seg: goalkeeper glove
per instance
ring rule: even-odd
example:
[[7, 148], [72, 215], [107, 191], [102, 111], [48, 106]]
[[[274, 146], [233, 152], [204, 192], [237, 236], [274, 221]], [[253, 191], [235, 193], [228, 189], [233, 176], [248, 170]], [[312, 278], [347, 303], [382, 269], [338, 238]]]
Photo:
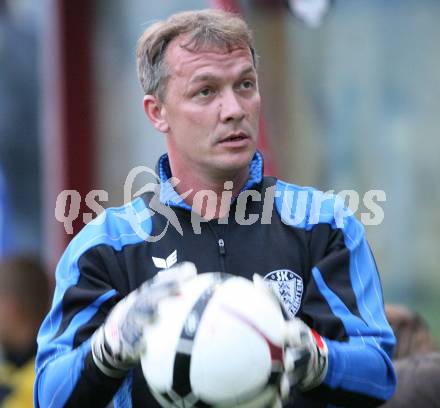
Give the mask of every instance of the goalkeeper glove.
[[[292, 387], [298, 386], [300, 391], [306, 391], [319, 385], [324, 379], [327, 372], [328, 364], [328, 350], [325, 341], [313, 330], [308, 327], [303, 321], [298, 318], [294, 318], [291, 320], [286, 321], [286, 333], [284, 359], [284, 373], [281, 380], [279, 401], [277, 401], [278, 407], [281, 401], [287, 401]], [[273, 290], [267, 284], [262, 277], [254, 273], [253, 280], [255, 286], [265, 291], [275, 298], [282, 308], [284, 307]]]
[[297, 318], [287, 321], [285, 359], [284, 363], [289, 385], [290, 387], [297, 385], [301, 391], [307, 391], [320, 385], [324, 379], [326, 375], [328, 367], [328, 349], [325, 342], [318, 333], [308, 327], [303, 321]]
[[153, 322], [156, 317], [158, 304], [163, 299], [169, 296], [178, 295], [183, 282], [195, 276], [197, 272], [195, 265], [189, 262], [185, 262], [172, 268], [161, 271], [152, 279], [146, 282], [117, 303], [110, 313], [104, 324], [99, 327], [92, 337], [91, 344], [93, 360], [99, 369], [109, 377], [118, 378], [124, 377], [129, 369], [139, 362], [141, 354], [145, 352], [146, 345], [143, 340], [143, 331], [148, 324]]

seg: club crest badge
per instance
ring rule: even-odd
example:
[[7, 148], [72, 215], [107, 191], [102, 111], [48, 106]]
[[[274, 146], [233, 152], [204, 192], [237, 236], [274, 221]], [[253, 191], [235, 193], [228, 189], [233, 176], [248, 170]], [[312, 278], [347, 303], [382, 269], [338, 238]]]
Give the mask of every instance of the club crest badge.
[[284, 306], [290, 318], [293, 318], [297, 313], [300, 307], [304, 288], [302, 278], [291, 270], [277, 270], [269, 273], [263, 278], [271, 288], [273, 290]]

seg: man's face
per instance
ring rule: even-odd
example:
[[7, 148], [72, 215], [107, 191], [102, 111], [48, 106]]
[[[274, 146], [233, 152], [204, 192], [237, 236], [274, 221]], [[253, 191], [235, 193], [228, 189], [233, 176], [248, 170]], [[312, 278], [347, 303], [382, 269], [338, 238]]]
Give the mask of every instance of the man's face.
[[213, 47], [195, 52], [179, 47], [184, 40], [178, 37], [169, 44], [165, 56], [170, 72], [162, 108], [163, 116], [168, 126], [167, 137], [168, 151], [173, 169], [178, 169], [178, 173], [187, 175], [193, 172], [200, 172], [214, 178], [234, 177], [241, 172], [247, 171], [248, 165], [255, 152], [258, 132], [260, 105], [260, 97], [252, 55], [249, 49], [236, 49], [230, 52]]

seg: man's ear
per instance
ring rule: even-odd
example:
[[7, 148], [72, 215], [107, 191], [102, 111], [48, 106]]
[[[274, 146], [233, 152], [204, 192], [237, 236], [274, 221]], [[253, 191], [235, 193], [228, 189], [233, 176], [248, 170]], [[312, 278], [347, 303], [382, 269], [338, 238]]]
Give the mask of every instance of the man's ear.
[[156, 96], [152, 95], [145, 95], [143, 102], [144, 106], [144, 110], [148, 118], [154, 127], [154, 128], [163, 133], [167, 133], [169, 129], [169, 126], [166, 120], [164, 115], [165, 111], [162, 103]]

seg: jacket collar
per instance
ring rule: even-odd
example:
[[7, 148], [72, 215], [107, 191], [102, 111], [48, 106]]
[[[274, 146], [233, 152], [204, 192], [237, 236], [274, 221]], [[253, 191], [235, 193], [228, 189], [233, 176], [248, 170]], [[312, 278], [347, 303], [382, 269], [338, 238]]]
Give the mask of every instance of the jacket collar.
[[[160, 202], [166, 205], [178, 207], [190, 210], [192, 209], [175, 190], [170, 181], [172, 176], [169, 161], [168, 154], [164, 154], [159, 159], [156, 167], [160, 183]], [[262, 154], [257, 150], [249, 165], [249, 177], [245, 185], [241, 191], [247, 190], [257, 184], [261, 183], [263, 176], [263, 159]]]

